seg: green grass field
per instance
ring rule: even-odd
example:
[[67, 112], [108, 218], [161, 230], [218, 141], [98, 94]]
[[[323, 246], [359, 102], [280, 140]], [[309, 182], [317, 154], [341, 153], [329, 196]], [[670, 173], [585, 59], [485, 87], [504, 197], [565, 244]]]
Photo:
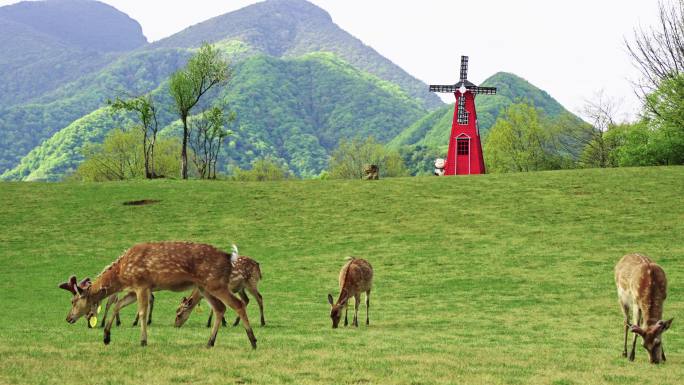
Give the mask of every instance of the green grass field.
[[[5, 384], [443, 384], [682, 384], [684, 367], [684, 167], [553, 172], [472, 177], [387, 179], [376, 182], [348, 181], [300, 181], [260, 183], [162, 181], [95, 184], [0, 183], [0, 383]], [[267, 327], [259, 327], [256, 301], [248, 308], [260, 346], [253, 352], [242, 328], [222, 328], [215, 349], [205, 348], [210, 331], [204, 326], [207, 314], [194, 314], [183, 329], [173, 329], [174, 309], [183, 293], [159, 292], [147, 348], [139, 347], [139, 329], [131, 327], [134, 306], [123, 310], [123, 326], [113, 329], [111, 346], [102, 345], [102, 329], [86, 329], [83, 319], [73, 326], [65, 322], [71, 296], [56, 286], [71, 274], [94, 277], [133, 243], [158, 240], [187, 240], [210, 243], [226, 249], [232, 242], [261, 263]], [[646, 352], [639, 346], [636, 363], [621, 358], [622, 321], [616, 298], [612, 268], [619, 258], [630, 251], [650, 254], [668, 273], [669, 293], [664, 316], [676, 318], [663, 340], [669, 362], [660, 366], [649, 365]], [[337, 274], [348, 254], [367, 258], [375, 268], [370, 327], [331, 329], [326, 294], [337, 295]], [[160, 199], [157, 205], [129, 207], [122, 202], [140, 199]]]

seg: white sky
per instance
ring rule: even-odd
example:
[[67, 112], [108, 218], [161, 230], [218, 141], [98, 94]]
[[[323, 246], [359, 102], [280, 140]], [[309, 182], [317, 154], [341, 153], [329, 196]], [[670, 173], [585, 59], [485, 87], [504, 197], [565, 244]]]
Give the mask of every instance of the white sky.
[[[412, 75], [429, 84], [448, 84], [458, 81], [460, 55], [470, 55], [469, 79], [477, 84], [500, 70], [515, 73], [548, 92], [569, 110], [579, 114], [585, 102], [602, 89], [608, 97], [622, 102], [621, 115], [631, 119], [640, 109], [630, 81], [638, 78], [638, 72], [633, 67], [624, 47], [623, 38], [631, 39], [635, 26], [649, 27], [657, 23], [657, 0], [419, 0], [310, 0], [330, 13], [335, 23], [403, 68]], [[156, 0], [103, 0], [139, 21], [149, 41], [158, 40], [204, 20], [258, 2], [254, 0], [204, 0], [182, 1]], [[18, 2], [14, 0], [0, 0], [0, 6]]]

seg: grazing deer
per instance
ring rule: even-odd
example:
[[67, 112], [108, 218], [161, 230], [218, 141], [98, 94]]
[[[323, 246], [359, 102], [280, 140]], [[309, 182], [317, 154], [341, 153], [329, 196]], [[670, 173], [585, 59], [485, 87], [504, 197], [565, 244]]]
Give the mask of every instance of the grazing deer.
[[[229, 283], [229, 288], [231, 292], [239, 294], [246, 307], [249, 302], [249, 298], [244, 290], [249, 291], [256, 299], [259, 306], [261, 326], [265, 326], [265, 322], [263, 310], [263, 300], [262, 296], [258, 290], [258, 283], [262, 277], [259, 263], [247, 256], [238, 256], [238, 257], [232, 268]], [[183, 298], [176, 312], [175, 326], [180, 327], [186, 322], [195, 306], [199, 304], [202, 296], [199, 290], [195, 289], [189, 298], [183, 297]], [[214, 312], [210, 312], [209, 318], [207, 322], [207, 327], [209, 327]], [[240, 321], [238, 316], [232, 326], [236, 326]], [[233, 252], [237, 256], [237, 248], [233, 245]], [[222, 321], [225, 327], [225, 319]]]
[[333, 298], [331, 294], [328, 294], [328, 301], [331, 306], [330, 316], [332, 320], [332, 327], [337, 329], [341, 316], [342, 307], [344, 307], [345, 313], [345, 319], [344, 326], [348, 325], [347, 311], [348, 309], [348, 300], [353, 296], [355, 299], [355, 310], [353, 322], [354, 326], [358, 327], [358, 312], [360, 304], [361, 293], [366, 292], [366, 325], [369, 325], [369, 298], [372, 286], [373, 272], [372, 266], [365, 260], [349, 257], [347, 262], [342, 268], [340, 272], [339, 279], [340, 293], [337, 302], [333, 304]]
[[[72, 308], [66, 319], [70, 323], [74, 323], [82, 316], [88, 313], [92, 314], [98, 303], [105, 298], [122, 291], [130, 292], [115, 304], [114, 311], [115, 316], [121, 308], [137, 300], [141, 329], [141, 346], [147, 346], [147, 322], [149, 311], [150, 292], [162, 290], [181, 291], [197, 286], [217, 316], [208, 343], [208, 347], [214, 346], [221, 319], [228, 305], [236, 311], [243, 324], [252, 347], [256, 348], [256, 339], [248, 320], [243, 303], [231, 293], [228, 288], [233, 256], [209, 245], [186, 242], [159, 242], [157, 243], [142, 243], [133, 246], [103, 271], [95, 281], [85, 280], [83, 287], [72, 284], [76, 293], [72, 300]], [[109, 344], [114, 316], [106, 324], [104, 332], [104, 343]], [[71, 281], [60, 286], [72, 283]]]
[[[627, 347], [628, 331], [631, 330], [634, 334], [629, 360], [634, 362], [637, 336], [641, 336], [643, 340], [643, 346], [648, 352], [650, 362], [656, 364], [666, 360], [662, 344], [662, 333], [669, 329], [673, 320], [662, 321], [663, 306], [667, 293], [667, 282], [665, 273], [661, 267], [653, 262], [649, 257], [638, 254], [630, 254], [624, 256], [615, 267], [615, 278], [620, 306], [624, 315], [624, 343], [623, 356], [627, 358]], [[630, 312], [632, 313], [634, 324], [630, 323]]]

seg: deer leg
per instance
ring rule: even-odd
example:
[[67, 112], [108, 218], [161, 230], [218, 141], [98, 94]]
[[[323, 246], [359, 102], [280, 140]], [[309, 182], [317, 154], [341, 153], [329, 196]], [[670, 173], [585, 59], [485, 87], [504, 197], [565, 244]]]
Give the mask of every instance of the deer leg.
[[624, 317], [624, 344], [622, 356], [627, 358], [627, 344], [629, 329], [629, 315], [630, 311], [629, 306], [621, 303], [621, 307]]
[[106, 320], [110, 307], [116, 303], [119, 297], [115, 294], [108, 297], [107, 302], [105, 306], [105, 310], [103, 314], [101, 323], [100, 328], [104, 328], [106, 321]]
[[357, 294], [353, 297], [355, 298], [354, 317], [353, 322], [353, 326], [358, 327], [358, 312], [360, 305], [360, 294]]
[[212, 313], [215, 313], [216, 318], [215, 318], [213, 326], [207, 346], [209, 348], [214, 346], [221, 321], [226, 309], [225, 305], [218, 299], [212, 295], [205, 292], [203, 295], [212, 309]]
[[369, 323], [369, 301], [370, 291], [369, 289], [366, 293], [366, 324], [368, 327]]
[[116, 325], [117, 327], [121, 325], [120, 314], [118, 313], [116, 313], [114, 317], [115, 317], [116, 321]]
[[111, 328], [114, 321], [117, 317], [119, 313], [122, 308], [131, 304], [136, 301], [136, 297], [135, 293], [131, 292], [125, 296], [117, 301], [113, 311], [115, 311], [113, 315], [107, 323], [104, 330], [104, 338], [103, 340], [106, 345], [110, 343]]
[[147, 329], [148, 323], [147, 323], [149, 311], [150, 303], [150, 295], [151, 293], [149, 289], [141, 289], [136, 292], [138, 304], [138, 314], [140, 321], [141, 333], [140, 342], [141, 346], [147, 346]]
[[230, 307], [237, 312], [241, 320], [253, 349], [256, 349], [256, 342], [257, 342], [247, 316], [245, 309], [245, 305], [228, 290], [227, 285], [223, 287], [213, 288], [208, 292], [217, 298], [226, 305]]
[[348, 326], [348, 301], [344, 303], [345, 309], [345, 316], [344, 325], [345, 327]]
[[[630, 362], [635, 360], [635, 352], [636, 344], [638, 336], [635, 332], [634, 334], [633, 340], [632, 344], [632, 347], [629, 358]], [[634, 318], [636, 318], [636, 325], [641, 326], [642, 322], [642, 315], [641, 311], [642, 310], [637, 307], [635, 307], [635, 313], [637, 313]]]
[[148, 314], [147, 325], [150, 325], [152, 322], [152, 313], [154, 306], [155, 298], [153, 294], [151, 292], [150, 297], [149, 310]]
[[213, 317], [214, 311], [213, 313], [213, 309], [210, 304], [209, 309], [209, 316], [208, 318], [206, 327], [211, 327]]
[[266, 324], [264, 316], [263, 305], [263, 300], [262, 296], [255, 285], [253, 286], [247, 286], [247, 290], [256, 298], [259, 308], [260, 312], [260, 320], [261, 326], [265, 326]]
[[[246, 308], [249, 303], [249, 298], [246, 294], [244, 290], [245, 289], [243, 289], [239, 291], [238, 294], [245, 305]], [[237, 326], [240, 321], [240, 317], [238, 315], [232, 326]]]

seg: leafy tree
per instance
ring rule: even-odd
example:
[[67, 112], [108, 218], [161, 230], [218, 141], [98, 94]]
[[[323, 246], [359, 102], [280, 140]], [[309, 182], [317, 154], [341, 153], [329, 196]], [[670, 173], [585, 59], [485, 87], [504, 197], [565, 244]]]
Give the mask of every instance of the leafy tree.
[[222, 143], [227, 136], [231, 135], [231, 131], [225, 129], [226, 123], [235, 119], [235, 114], [230, 114], [227, 118], [219, 107], [212, 107], [191, 120], [190, 145], [193, 151], [192, 159], [200, 178], [216, 179], [216, 166]]
[[650, 119], [650, 124], [653, 131], [651, 144], [656, 155], [656, 162], [663, 165], [678, 164], [684, 164], [684, 74], [678, 74], [663, 80], [656, 91], [647, 96], [648, 105], [652, 107], [652, 112], [646, 116]]
[[114, 100], [108, 100], [108, 104], [112, 107], [113, 111], [123, 111], [135, 113], [140, 121], [139, 129], [142, 133], [143, 142], [142, 149], [144, 157], [145, 177], [151, 179], [158, 177], [155, 170], [155, 147], [157, 139], [157, 134], [159, 130], [159, 123], [157, 113], [157, 109], [150, 93], [145, 95], [127, 99], [118, 97]]
[[274, 181], [288, 179], [291, 177], [290, 173], [286, 167], [276, 160], [272, 158], [262, 158], [254, 161], [250, 170], [246, 170], [238, 169], [234, 172], [233, 179], [239, 181]]
[[434, 163], [437, 158], [444, 158], [447, 151], [429, 147], [425, 145], [418, 145], [414, 146], [402, 146], [399, 151], [411, 175], [417, 176], [420, 175], [433, 175], [434, 171]]
[[610, 154], [610, 162], [620, 167], [649, 166], [657, 164], [653, 143], [653, 131], [649, 128], [646, 119], [635, 123], [626, 123], [617, 125], [613, 127], [605, 133], [604, 137], [607, 142], [612, 144], [614, 149]]
[[409, 175], [408, 171], [401, 156], [398, 151], [389, 150], [379, 143], [373, 137], [369, 137], [364, 141], [357, 138], [350, 140], [342, 140], [338, 148], [332, 152], [329, 164], [329, 174], [330, 178], [339, 179], [360, 179], [363, 175], [364, 166], [368, 164], [373, 164], [379, 166], [381, 176], [388, 177], [392, 177], [405, 176]]
[[228, 80], [229, 76], [229, 69], [228, 64], [221, 56], [219, 51], [209, 44], [204, 44], [199, 50], [196, 55], [191, 58], [186, 66], [172, 75], [169, 84], [170, 91], [175, 103], [175, 109], [179, 116], [183, 125], [183, 134], [181, 156], [181, 178], [186, 180], [188, 176], [187, 159], [187, 146], [189, 134], [188, 118], [192, 109], [211, 88]]
[[491, 172], [523, 172], [563, 168], [572, 165], [570, 154], [564, 152], [562, 141], [566, 124], [553, 124], [554, 121], [546, 118], [532, 105], [526, 102], [511, 104], [503, 113], [488, 134], [484, 150], [487, 169]]
[[[72, 175], [72, 179], [86, 181], [112, 181], [145, 178], [145, 170], [143, 153], [140, 139], [141, 133], [134, 131], [124, 131], [116, 129], [109, 133], [102, 144], [93, 144], [85, 146], [83, 151], [85, 160]], [[178, 156], [181, 144], [175, 139], [160, 139], [157, 143], [156, 168], [158, 176], [169, 175], [176, 175], [180, 167]]]

